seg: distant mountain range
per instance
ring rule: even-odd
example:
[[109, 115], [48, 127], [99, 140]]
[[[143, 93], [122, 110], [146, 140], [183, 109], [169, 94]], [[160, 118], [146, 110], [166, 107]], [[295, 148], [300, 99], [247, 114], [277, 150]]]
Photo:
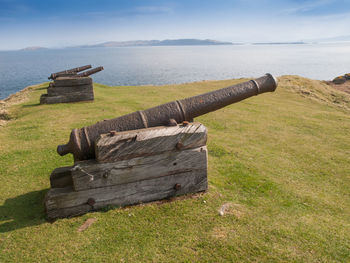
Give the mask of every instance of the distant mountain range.
[[109, 47], [121, 47], [142, 46], [187, 46], [194, 45], [192, 46], [203, 45], [232, 45], [235, 43], [229, 42], [224, 42], [213, 40], [208, 39], [204, 40], [196, 39], [175, 39], [173, 40], [146, 40], [124, 41], [111, 41], [93, 45], [85, 45], [77, 46], [75, 47], [82, 48], [86, 48]]
[[[310, 39], [302, 41], [286, 42], [266, 42], [244, 43], [240, 43], [226, 42], [208, 39], [203, 40], [199, 39], [179, 39], [157, 40], [146, 40], [124, 41], [112, 41], [100, 43], [99, 44], [87, 45], [71, 46], [67, 48], [97, 48], [120, 47], [126, 47], [149, 46], [193, 46], [216, 45], [242, 45], [246, 44], [259, 45], [291, 45], [313, 43], [341, 42], [345, 42], [350, 41], [350, 35], [345, 36], [339, 36], [330, 38]], [[31, 46], [20, 50], [27, 51], [43, 50], [48, 48], [37, 46]]]
[[37, 46], [30, 46], [32, 47], [27, 47], [20, 50], [24, 51], [28, 51], [43, 50], [48, 49], [48, 48]]

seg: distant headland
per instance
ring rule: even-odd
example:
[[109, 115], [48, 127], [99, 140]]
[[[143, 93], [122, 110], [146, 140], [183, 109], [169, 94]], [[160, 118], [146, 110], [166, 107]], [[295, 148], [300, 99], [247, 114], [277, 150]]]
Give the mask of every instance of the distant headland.
[[187, 46], [210, 45], [234, 45], [235, 43], [230, 42], [226, 42], [208, 39], [203, 40], [199, 39], [169, 39], [165, 40], [146, 40], [124, 41], [112, 41], [91, 45], [86, 45], [76, 46], [74, 47], [81, 48], [87, 48], [108, 47], [121, 47], [144, 46]]
[[[154, 40], [140, 40], [118, 41], [110, 41], [94, 44], [87, 44], [71, 46], [63, 47], [57, 47], [52, 49], [71, 48], [101, 48], [124, 47], [136, 47], [159, 46], [199, 46], [238, 45], [297, 45], [310, 44], [331, 43], [346, 42], [350, 42], [350, 34], [345, 36], [340, 36], [329, 38], [311, 39], [307, 39], [299, 41], [285, 41], [263, 42], [237, 42], [221, 41], [209, 39], [196, 39], [192, 38], [178, 39]], [[31, 46], [19, 50], [22, 51], [31, 51], [51, 49], [52, 48], [48, 48], [39, 46]]]
[[49, 48], [37, 46], [30, 46], [32, 47], [27, 47], [19, 50], [26, 51], [32, 51], [41, 50], [45, 50]]
[[[237, 42], [221, 41], [209, 39], [167, 39], [165, 40], [141, 40], [119, 41], [109, 41], [101, 43], [88, 45], [88, 44], [84, 45], [70, 46], [63, 48], [102, 48], [125, 47], [136, 47], [159, 46], [205, 46], [232, 45], [278, 45], [294, 45], [307, 44], [308, 42], [301, 41], [287, 42], [252, 42], [254, 43]], [[30, 51], [45, 50], [50, 48], [38, 46], [31, 46], [19, 50], [24, 51]]]

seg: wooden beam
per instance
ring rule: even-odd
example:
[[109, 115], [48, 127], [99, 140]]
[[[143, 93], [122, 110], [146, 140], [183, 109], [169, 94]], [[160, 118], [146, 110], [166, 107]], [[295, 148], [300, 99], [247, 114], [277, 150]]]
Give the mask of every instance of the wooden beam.
[[62, 86], [72, 86], [81, 85], [92, 84], [92, 78], [88, 77], [80, 77], [76, 78], [72, 77], [58, 77], [58, 78], [54, 80], [54, 85], [55, 87]]
[[148, 202], [185, 194], [198, 192], [207, 190], [207, 170], [201, 171], [187, 172], [146, 180], [131, 183], [100, 188], [91, 189], [82, 191], [74, 191], [72, 187], [52, 189], [48, 191], [45, 201], [45, 205], [48, 219], [53, 219], [79, 215], [90, 211], [99, 209], [108, 205], [123, 206]]
[[71, 86], [59, 87], [48, 87], [47, 92], [48, 96], [53, 96], [64, 95], [72, 93], [80, 92], [87, 93], [93, 93], [93, 85], [91, 84], [88, 84], [84, 85]]
[[95, 148], [96, 160], [101, 163], [114, 162], [121, 160], [144, 156], [149, 156], [169, 151], [181, 150], [199, 147], [205, 145], [207, 140], [207, 130], [205, 126], [200, 123], [190, 123], [185, 126], [181, 124], [173, 127], [167, 127], [163, 126], [137, 130], [120, 132], [102, 135], [95, 143]]
[[89, 101], [94, 100], [94, 94], [91, 92], [87, 93], [81, 92], [74, 92], [76, 93], [65, 94], [67, 95], [51, 96], [46, 95], [48, 94], [43, 94], [40, 98], [40, 103], [43, 104], [47, 104], [66, 103], [70, 102]]
[[206, 171], [207, 169], [207, 150], [206, 145], [198, 148], [179, 151], [166, 152], [156, 155], [144, 157], [139, 157], [131, 159], [119, 161], [111, 163], [98, 163], [94, 160], [78, 162], [72, 170], [72, 176], [73, 186], [76, 191], [122, 184], [156, 178], [176, 174], [180, 174], [185, 172]]

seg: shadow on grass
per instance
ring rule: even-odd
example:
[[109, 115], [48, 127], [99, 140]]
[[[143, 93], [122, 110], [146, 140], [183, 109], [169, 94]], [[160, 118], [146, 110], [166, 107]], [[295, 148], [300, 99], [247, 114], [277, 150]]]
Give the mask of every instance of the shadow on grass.
[[39, 106], [42, 104], [38, 103], [34, 103], [32, 104], [28, 104], [22, 105], [23, 108], [32, 107]]
[[13, 198], [7, 199], [1, 207], [0, 205], [0, 233], [7, 232], [31, 226], [39, 225], [46, 222], [44, 209], [43, 202], [44, 196], [48, 189], [43, 190], [30, 192]]

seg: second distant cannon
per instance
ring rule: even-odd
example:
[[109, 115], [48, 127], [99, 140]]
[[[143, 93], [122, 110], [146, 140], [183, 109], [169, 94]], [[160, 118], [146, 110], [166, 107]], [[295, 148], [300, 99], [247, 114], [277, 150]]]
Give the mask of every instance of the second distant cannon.
[[90, 76], [91, 75], [101, 71], [104, 69], [102, 66], [91, 69], [89, 69], [93, 67], [90, 65], [86, 65], [84, 66], [78, 67], [54, 73], [53, 73], [48, 77], [54, 81], [49, 84], [47, 90], [47, 94], [43, 94], [40, 99], [40, 104], [50, 104], [71, 102], [86, 101], [90, 101], [94, 100], [93, 86], [93, 82]]

